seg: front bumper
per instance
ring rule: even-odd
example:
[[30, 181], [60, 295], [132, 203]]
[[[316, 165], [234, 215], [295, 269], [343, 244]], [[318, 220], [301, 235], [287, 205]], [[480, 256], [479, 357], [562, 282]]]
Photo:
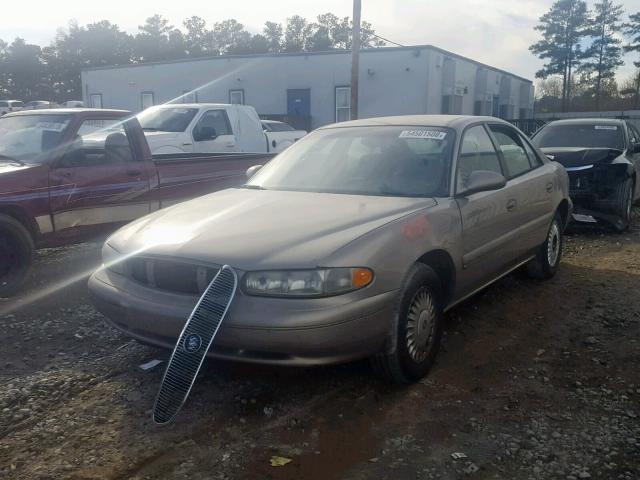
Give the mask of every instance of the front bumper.
[[[394, 291], [366, 297], [362, 291], [334, 297], [315, 299], [290, 299], [255, 297], [247, 296], [238, 291], [209, 352], [210, 357], [258, 363], [302, 366], [341, 363], [373, 355], [382, 349], [390, 331], [393, 315], [393, 308], [398, 292]], [[89, 279], [89, 292], [94, 305], [107, 319], [109, 323], [129, 336], [148, 344], [172, 349], [198, 298], [190, 296], [158, 291], [139, 284], [124, 277], [105, 270], [99, 270]]]

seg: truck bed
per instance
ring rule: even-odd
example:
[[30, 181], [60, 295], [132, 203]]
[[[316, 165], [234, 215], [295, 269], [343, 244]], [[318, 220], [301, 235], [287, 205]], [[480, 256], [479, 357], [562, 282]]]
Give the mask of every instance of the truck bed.
[[[157, 178], [151, 184], [151, 191], [154, 192], [153, 198], [160, 203], [159, 207], [163, 208], [185, 200], [210, 193], [215, 191], [240, 185], [246, 183], [246, 171], [249, 167], [259, 164], [265, 164], [275, 156], [274, 154], [259, 153], [255, 154], [241, 153], [196, 153], [192, 154], [156, 154], [151, 157], [157, 169]], [[211, 162], [215, 162], [215, 168], [212, 168]]]

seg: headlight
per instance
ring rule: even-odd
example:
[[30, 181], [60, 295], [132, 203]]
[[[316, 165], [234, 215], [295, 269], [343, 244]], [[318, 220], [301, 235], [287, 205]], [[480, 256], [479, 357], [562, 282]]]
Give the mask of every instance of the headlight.
[[123, 275], [125, 274], [125, 266], [123, 261], [126, 257], [125, 255], [119, 252], [107, 243], [105, 243], [102, 249], [102, 267], [111, 271], [118, 274]]
[[369, 285], [373, 280], [374, 276], [372, 270], [365, 268], [327, 268], [328, 269], [248, 272], [244, 278], [244, 290], [246, 294], [264, 296], [284, 296], [315, 297], [336, 295], [349, 292]]

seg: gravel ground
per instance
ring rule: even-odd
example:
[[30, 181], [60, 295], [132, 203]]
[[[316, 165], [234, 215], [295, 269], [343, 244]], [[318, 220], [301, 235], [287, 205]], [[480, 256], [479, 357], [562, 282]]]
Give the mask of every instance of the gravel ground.
[[[439, 361], [428, 378], [410, 387], [392, 388], [374, 379], [365, 362], [327, 368], [286, 369], [208, 362], [176, 424], [159, 428], [150, 421], [150, 411], [165, 365], [143, 372], [137, 365], [156, 358], [166, 360], [169, 353], [137, 344], [105, 325], [87, 299], [85, 280], [60, 284], [60, 278], [80, 278], [98, 264], [99, 242], [40, 252], [32, 281], [20, 299], [0, 301], [0, 330], [5, 337], [0, 350], [0, 479], [156, 479], [163, 478], [216, 479], [461, 479], [639, 479], [640, 471], [640, 221], [627, 234], [617, 235], [597, 230], [575, 230], [567, 236], [562, 269], [552, 281], [537, 283], [516, 272], [448, 313], [446, 332]], [[270, 466], [272, 455], [292, 459], [283, 467]]]

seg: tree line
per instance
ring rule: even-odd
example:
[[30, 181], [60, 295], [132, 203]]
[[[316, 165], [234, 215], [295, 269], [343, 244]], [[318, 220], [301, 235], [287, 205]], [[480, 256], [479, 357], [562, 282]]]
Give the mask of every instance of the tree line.
[[541, 18], [535, 29], [541, 33], [541, 39], [530, 47], [530, 51], [545, 61], [544, 67], [535, 74], [540, 80], [537, 85], [538, 111], [601, 110], [619, 110], [640, 107], [640, 59], [633, 64], [639, 70], [631, 77], [618, 84], [615, 73], [624, 63], [622, 59], [623, 52], [640, 52], [640, 12], [624, 17], [623, 5], [610, 0], [601, 0], [595, 3], [591, 10], [584, 0], [557, 0]]
[[[192, 16], [184, 20], [180, 28], [173, 25], [164, 17], [156, 14], [148, 18], [135, 35], [124, 32], [119, 26], [104, 20], [82, 26], [72, 21], [66, 30], [60, 29], [51, 44], [43, 47], [29, 43], [18, 37], [10, 43], [0, 39], [0, 98], [28, 100], [38, 99], [60, 101], [82, 99], [81, 70], [92, 67], [162, 61], [209, 56], [315, 51], [351, 48], [352, 23], [349, 17], [342, 18], [327, 12], [310, 21], [297, 15], [288, 18], [284, 24], [268, 21], [264, 25], [262, 32], [253, 34], [235, 19], [224, 20], [209, 26], [206, 20], [198, 16]], [[381, 47], [386, 43], [377, 36], [370, 22], [361, 22], [362, 47]]]

